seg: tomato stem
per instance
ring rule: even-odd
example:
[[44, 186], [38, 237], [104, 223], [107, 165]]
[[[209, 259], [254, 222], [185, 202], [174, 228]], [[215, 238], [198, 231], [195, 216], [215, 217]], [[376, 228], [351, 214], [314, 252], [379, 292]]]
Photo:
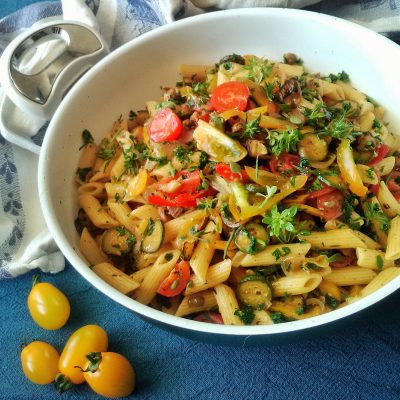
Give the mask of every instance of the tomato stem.
[[82, 372], [91, 372], [93, 373], [97, 371], [102, 360], [102, 356], [100, 352], [92, 352], [88, 354], [87, 353], [86, 357], [89, 361], [89, 365], [87, 366], [86, 370], [82, 370]]
[[67, 376], [61, 373], [58, 373], [55, 378], [54, 385], [58, 392], [61, 394], [66, 391], [70, 389], [74, 386], [73, 384]]
[[36, 284], [40, 283], [40, 276], [39, 274], [35, 274], [33, 277], [32, 282], [32, 286], [33, 288]]

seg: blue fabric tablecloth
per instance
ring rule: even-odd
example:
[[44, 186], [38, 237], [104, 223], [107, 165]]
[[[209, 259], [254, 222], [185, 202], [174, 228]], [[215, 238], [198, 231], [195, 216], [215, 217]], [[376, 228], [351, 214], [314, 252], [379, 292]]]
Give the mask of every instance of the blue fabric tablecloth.
[[[373, 308], [361, 319], [350, 320], [343, 328], [326, 332], [323, 336], [290, 344], [271, 347], [262, 346], [250, 347], [248, 342], [240, 348], [200, 343], [179, 337], [153, 326], [104, 296], [83, 279], [71, 266], [67, 265], [66, 271], [54, 276], [43, 276], [43, 280], [52, 282], [64, 292], [70, 300], [72, 310], [70, 320], [64, 328], [55, 332], [45, 331], [33, 323], [27, 309], [26, 300], [30, 290], [33, 273], [11, 280], [0, 282], [0, 399], [48, 399], [59, 398], [52, 385], [38, 386], [31, 383], [24, 377], [20, 364], [20, 347], [23, 342], [42, 340], [51, 343], [60, 351], [70, 334], [83, 325], [94, 323], [104, 327], [110, 338], [110, 350], [122, 353], [134, 364], [137, 374], [136, 399], [251, 399], [305, 399], [309, 400], [332, 399], [400, 399], [400, 293], [396, 293]], [[86, 385], [82, 385], [62, 395], [63, 400], [97, 398]], [[34, 0], [0, 0], [0, 18], [26, 4], [30, 4]]]
[[[72, 267], [68, 266], [65, 271], [55, 276], [43, 275], [43, 279], [57, 285], [70, 299], [72, 312], [70, 320], [64, 328], [56, 332], [45, 331], [34, 324], [27, 309], [26, 300], [31, 287], [32, 273], [19, 278], [0, 282], [0, 354], [0, 399], [46, 399], [59, 398], [52, 385], [40, 386], [30, 383], [22, 373], [19, 360], [20, 346], [24, 341], [41, 340], [51, 343], [60, 351], [68, 337], [74, 330], [86, 324], [95, 323], [103, 327], [109, 334], [111, 350], [124, 354], [135, 366], [137, 374], [137, 390], [134, 398], [141, 400], [148, 399], [250, 399], [333, 400], [340, 399], [383, 400], [400, 398], [400, 316], [400, 293], [396, 293], [373, 309], [364, 318], [348, 323], [345, 328], [329, 331], [319, 338], [274, 347], [258, 346], [229, 347], [196, 342], [173, 335], [145, 322], [131, 312], [107, 298], [90, 285]], [[63, 400], [96, 398], [87, 386], [83, 385], [61, 395]]]

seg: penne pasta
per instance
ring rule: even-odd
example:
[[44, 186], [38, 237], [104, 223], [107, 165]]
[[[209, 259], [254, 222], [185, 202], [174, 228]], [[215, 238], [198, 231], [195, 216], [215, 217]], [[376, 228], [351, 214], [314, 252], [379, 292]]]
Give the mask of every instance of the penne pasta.
[[378, 271], [391, 267], [395, 266], [394, 260], [389, 260], [385, 257], [385, 253], [383, 251], [361, 248], [356, 248], [357, 261], [357, 265], [361, 267], [368, 268]]
[[377, 274], [371, 269], [354, 266], [346, 267], [332, 269], [331, 273], [325, 276], [324, 275], [324, 280], [334, 283], [339, 286], [364, 285], [370, 283], [374, 279]]
[[152, 301], [156, 294], [158, 288], [162, 282], [170, 273], [174, 267], [179, 258], [180, 254], [179, 250], [172, 250], [161, 254], [157, 259], [149, 272], [145, 276], [143, 280], [138, 289], [134, 293], [132, 297], [143, 304], [148, 304]]
[[83, 254], [86, 258], [89, 261], [90, 265], [94, 265], [105, 262], [109, 261], [107, 256], [103, 252], [100, 247], [95, 240], [90, 234], [86, 227], [84, 228], [81, 234], [80, 241], [80, 249]]
[[381, 245], [370, 238], [363, 233], [346, 228], [341, 229], [335, 229], [323, 232], [313, 232], [309, 235], [301, 237], [302, 239], [309, 243], [312, 248], [323, 249], [330, 249], [353, 248], [359, 247], [377, 249], [381, 248]]
[[381, 288], [388, 283], [399, 276], [400, 276], [400, 267], [391, 267], [386, 269], [379, 274], [370, 281], [367, 286], [366, 286], [361, 290], [360, 294], [364, 297], [372, 293]]
[[118, 226], [119, 222], [110, 215], [100, 203], [97, 198], [91, 195], [86, 194], [78, 195], [79, 204], [83, 209], [93, 224], [97, 227], [103, 229], [107, 229]]
[[139, 287], [139, 283], [132, 279], [127, 275], [117, 268], [112, 265], [112, 264], [107, 262], [103, 262], [93, 266], [92, 270], [105, 281], [123, 294], [130, 295], [133, 291]]
[[218, 306], [219, 312], [220, 312], [225, 325], [243, 325], [242, 321], [239, 317], [235, 315], [235, 311], [240, 308], [234, 292], [229, 286], [223, 284], [219, 284], [214, 287], [215, 296]]
[[175, 315], [180, 317], [195, 313], [209, 310], [216, 306], [217, 306], [217, 301], [215, 296], [213, 290], [209, 289], [192, 295], [185, 296], [182, 300], [177, 309]]
[[387, 240], [387, 247], [385, 257], [386, 260], [396, 260], [400, 258], [400, 216], [396, 216], [391, 222]]
[[322, 276], [318, 274], [314, 273], [297, 273], [275, 280], [272, 284], [273, 296], [280, 297], [287, 295], [295, 295], [304, 294], [310, 292], [318, 287], [322, 280]]

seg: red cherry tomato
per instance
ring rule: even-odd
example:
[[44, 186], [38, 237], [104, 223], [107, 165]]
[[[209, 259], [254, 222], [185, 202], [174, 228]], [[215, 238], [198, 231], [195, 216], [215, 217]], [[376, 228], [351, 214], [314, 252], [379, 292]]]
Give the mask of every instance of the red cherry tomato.
[[343, 194], [337, 190], [335, 191], [324, 195], [317, 198], [317, 208], [323, 211], [323, 217], [327, 220], [338, 218], [343, 212], [342, 203], [343, 205]]
[[393, 194], [397, 201], [400, 203], [400, 191], [399, 191], [395, 193], [393, 193]]
[[175, 140], [179, 138], [182, 132], [183, 128], [182, 122], [178, 116], [169, 108], [164, 108], [154, 115], [148, 127], [148, 131], [150, 138], [153, 142], [167, 142]]
[[217, 174], [218, 175], [229, 181], [240, 181], [244, 182], [247, 181], [248, 177], [246, 171], [242, 169], [240, 173], [238, 172], [233, 172], [231, 168], [230, 164], [222, 163], [218, 163], [214, 165], [214, 168]]
[[300, 157], [292, 154], [283, 153], [278, 156], [280, 157], [275, 157], [270, 160], [269, 165], [271, 172], [275, 173], [286, 174], [296, 174], [298, 171], [296, 167], [300, 162]]
[[202, 322], [206, 322], [216, 324], [224, 324], [222, 317], [220, 313], [212, 312], [203, 312], [205, 313], [198, 314], [194, 319], [197, 321]]
[[321, 189], [310, 192], [307, 199], [309, 200], [314, 199], [335, 191], [336, 189], [331, 186], [329, 186], [324, 183], [322, 183], [323, 188]]
[[196, 200], [202, 198], [215, 195], [215, 190], [211, 189], [206, 190], [201, 190], [197, 192], [193, 193], [182, 193], [178, 195], [173, 198], [165, 198], [159, 195], [152, 195], [148, 196], [147, 200], [149, 204], [160, 206], [181, 207], [186, 208], [190, 208], [198, 206]]
[[176, 264], [176, 265], [167, 278], [162, 282], [157, 291], [160, 294], [166, 297], [173, 297], [181, 293], [185, 288], [190, 279], [190, 267], [187, 261], [183, 260]]
[[378, 184], [370, 185], [369, 187], [369, 191], [375, 195], [376, 196], [378, 195], [379, 191], [379, 182]]
[[387, 186], [390, 191], [395, 192], [400, 191], [400, 171], [393, 171], [389, 176], [387, 182]]
[[246, 110], [248, 100], [250, 95], [250, 91], [248, 87], [244, 83], [236, 81], [231, 81], [223, 83], [215, 88], [211, 96], [211, 104], [213, 108], [218, 112], [222, 112], [228, 110], [234, 109], [242, 111]]
[[384, 144], [381, 144], [377, 146], [376, 151], [377, 155], [371, 160], [367, 163], [368, 166], [372, 166], [375, 165], [381, 161], [382, 161], [382, 159], [386, 157], [390, 150], [389, 146], [388, 146]]

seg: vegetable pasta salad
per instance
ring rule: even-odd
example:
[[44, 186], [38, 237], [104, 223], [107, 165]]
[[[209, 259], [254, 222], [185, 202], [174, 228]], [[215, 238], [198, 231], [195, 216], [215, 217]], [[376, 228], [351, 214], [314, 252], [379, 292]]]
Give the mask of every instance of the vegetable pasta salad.
[[400, 255], [400, 159], [396, 151], [397, 137], [390, 133], [384, 119], [384, 109], [352, 86], [345, 71], [327, 76], [307, 73], [296, 54], [284, 54], [284, 62], [275, 62], [252, 55], [244, 56], [233, 54], [223, 57], [215, 66], [181, 65], [182, 80], [174, 87], [164, 88], [161, 101], [148, 101], [145, 110], [130, 111], [127, 118], [119, 118], [101, 142], [96, 144], [89, 130], [83, 131], [81, 153], [77, 174], [80, 210], [75, 224], [81, 236], [81, 250], [94, 272], [123, 293], [145, 304], [174, 315], [218, 324], [271, 324], [311, 317], [336, 309], [369, 294], [400, 274], [396, 261]]

